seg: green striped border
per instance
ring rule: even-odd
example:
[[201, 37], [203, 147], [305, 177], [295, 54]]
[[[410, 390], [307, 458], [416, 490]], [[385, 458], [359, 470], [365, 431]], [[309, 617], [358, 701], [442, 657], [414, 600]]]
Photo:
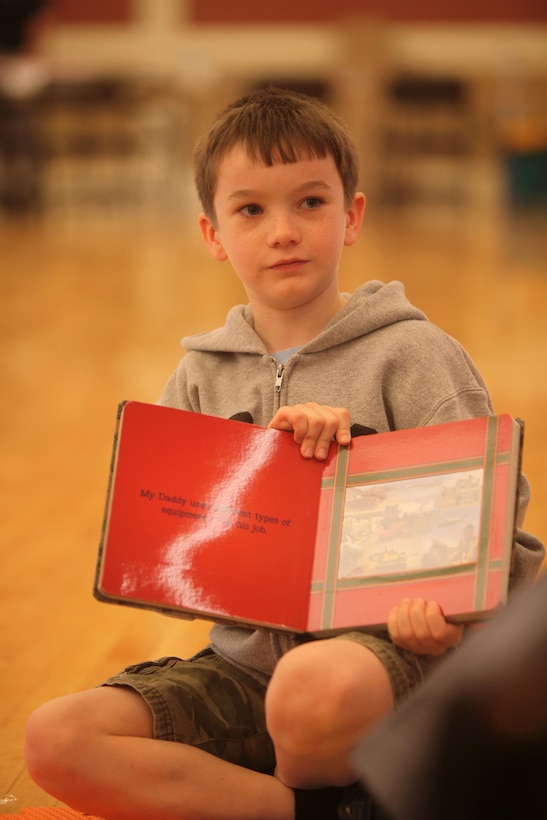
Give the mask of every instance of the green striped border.
[[333, 477], [325, 482], [325, 487], [330, 486], [334, 492], [331, 504], [331, 515], [327, 546], [327, 557], [324, 576], [321, 582], [323, 593], [321, 620], [322, 628], [328, 628], [333, 620], [336, 596], [340, 546], [345, 507], [345, 495], [349, 468], [350, 446], [339, 446], [337, 455], [335, 473]]
[[[321, 628], [328, 629], [332, 627], [337, 591], [389, 584], [411, 582], [420, 578], [427, 580], [455, 575], [475, 574], [474, 607], [480, 610], [486, 605], [489, 575], [492, 570], [500, 570], [503, 566], [503, 558], [490, 559], [489, 555], [496, 482], [496, 467], [511, 460], [508, 452], [498, 453], [499, 417], [494, 416], [487, 418], [484, 453], [480, 456], [369, 473], [348, 475], [350, 450], [347, 446], [339, 448], [334, 476], [323, 478], [321, 490], [333, 489], [325, 571], [323, 579], [312, 582], [311, 593], [323, 594]], [[370, 485], [386, 482], [468, 470], [483, 468], [483, 493], [477, 561], [473, 564], [421, 571], [398, 573], [390, 575], [373, 575], [363, 578], [337, 580], [341, 534], [344, 516], [346, 487]]]

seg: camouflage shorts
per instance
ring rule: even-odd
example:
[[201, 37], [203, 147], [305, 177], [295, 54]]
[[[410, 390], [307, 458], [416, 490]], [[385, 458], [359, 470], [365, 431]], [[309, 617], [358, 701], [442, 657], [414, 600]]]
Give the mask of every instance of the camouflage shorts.
[[[244, 671], [220, 657], [208, 647], [190, 660], [169, 657], [128, 667], [122, 672], [104, 682], [104, 686], [126, 686], [139, 693], [151, 709], [154, 720], [154, 736], [158, 739], [184, 743], [200, 748], [233, 763], [265, 773], [273, 773], [275, 766], [274, 748], [266, 729], [264, 704], [266, 687]], [[397, 649], [388, 638], [353, 631], [336, 637], [357, 641], [376, 653], [385, 667], [391, 680], [395, 701], [399, 700], [421, 682], [437, 660], [426, 656], [419, 656]]]
[[154, 720], [154, 736], [159, 739], [185, 743], [202, 749], [231, 762], [262, 772], [272, 774], [275, 767], [273, 744], [266, 730], [264, 709], [265, 687], [243, 671], [223, 659], [210, 649], [205, 649], [193, 658], [186, 660], [169, 657], [128, 667], [121, 673], [107, 680], [102, 685], [127, 686], [139, 693], [151, 709]]

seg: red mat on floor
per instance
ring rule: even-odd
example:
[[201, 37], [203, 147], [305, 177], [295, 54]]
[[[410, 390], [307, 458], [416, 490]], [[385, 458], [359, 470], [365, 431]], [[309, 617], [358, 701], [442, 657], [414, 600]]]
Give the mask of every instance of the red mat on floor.
[[68, 808], [59, 808], [38, 807], [34, 808], [26, 808], [22, 809], [21, 813], [17, 815], [12, 815], [12, 817], [19, 817], [25, 820], [82, 820], [82, 818], [87, 818], [87, 820], [102, 820], [102, 819], [78, 812]]

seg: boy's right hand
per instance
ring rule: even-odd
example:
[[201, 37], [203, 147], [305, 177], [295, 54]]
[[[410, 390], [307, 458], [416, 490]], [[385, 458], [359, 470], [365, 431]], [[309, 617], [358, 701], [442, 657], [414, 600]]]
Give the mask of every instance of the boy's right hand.
[[303, 458], [315, 458], [319, 460], [326, 460], [329, 448], [334, 439], [341, 445], [348, 445], [351, 440], [350, 424], [351, 424], [349, 411], [344, 408], [337, 408], [318, 404], [313, 402], [281, 407], [270, 422], [268, 427], [281, 430], [292, 431], [295, 442], [299, 444]]
[[388, 616], [388, 631], [393, 642], [401, 648], [419, 654], [425, 654], [440, 656], [448, 649], [457, 646], [462, 640], [464, 629], [463, 624], [454, 624], [447, 621], [439, 604], [434, 601], [426, 601], [422, 598], [410, 599], [406, 598], [397, 606], [393, 607]]

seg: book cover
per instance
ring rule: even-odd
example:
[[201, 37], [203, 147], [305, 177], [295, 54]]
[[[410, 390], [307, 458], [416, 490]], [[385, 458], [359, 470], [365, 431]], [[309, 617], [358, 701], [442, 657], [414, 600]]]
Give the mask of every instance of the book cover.
[[290, 433], [140, 402], [120, 404], [94, 592], [97, 599], [223, 622], [237, 622], [293, 632], [331, 633], [356, 627], [383, 628], [390, 608], [407, 596], [438, 600], [448, 618], [465, 621], [483, 617], [506, 600], [510, 564], [522, 435], [522, 425], [507, 414], [355, 438], [347, 448], [332, 444], [327, 462], [303, 459]]

